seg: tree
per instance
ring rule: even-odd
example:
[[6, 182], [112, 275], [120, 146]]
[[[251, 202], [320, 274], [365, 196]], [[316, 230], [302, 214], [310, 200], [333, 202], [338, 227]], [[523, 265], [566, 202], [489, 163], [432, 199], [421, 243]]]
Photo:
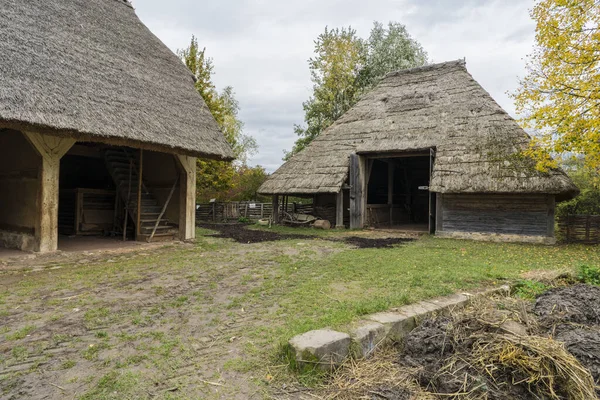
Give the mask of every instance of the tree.
[[267, 178], [267, 174], [263, 167], [259, 166], [254, 167], [243, 167], [239, 169], [234, 179], [234, 187], [230, 191], [227, 199], [234, 201], [248, 201], [252, 200], [263, 201], [268, 201], [267, 197], [258, 194], [258, 189]]
[[316, 56], [308, 60], [313, 84], [313, 94], [303, 105], [305, 116], [306, 128], [295, 124], [294, 131], [299, 137], [290, 153], [285, 154], [286, 159], [300, 151], [356, 102], [358, 95], [358, 89], [355, 83], [364, 60], [363, 44], [356, 35], [356, 31], [350, 27], [330, 30], [326, 27], [324, 33], [320, 34], [315, 42], [315, 50]]
[[237, 161], [232, 162], [198, 159], [197, 190], [200, 198], [202, 193], [220, 193], [225, 192], [232, 187], [234, 178], [238, 168], [245, 166], [248, 156], [256, 153], [257, 145], [253, 137], [243, 134], [243, 122], [238, 118], [239, 104], [235, 98], [235, 93], [231, 86], [226, 86], [220, 94], [212, 81], [214, 70], [212, 59], [207, 57], [205, 49], [200, 50], [197, 39], [192, 35], [190, 44], [187, 48], [178, 52], [182, 60], [194, 75], [196, 79], [195, 88], [203, 98], [219, 127], [232, 148]]
[[331, 30], [326, 27], [324, 33], [320, 34], [315, 42], [315, 57], [308, 60], [313, 88], [313, 95], [303, 104], [306, 127], [295, 125], [294, 130], [298, 138], [291, 152], [285, 154], [285, 160], [298, 153], [357, 102], [362, 94], [376, 85], [385, 74], [396, 70], [426, 65], [428, 56], [419, 43], [412, 39], [404, 26], [398, 23], [390, 22], [387, 29], [380, 23], [375, 22], [369, 38], [365, 40], [360, 39], [351, 27]]
[[528, 74], [520, 83], [520, 87], [514, 95], [517, 112], [523, 116], [521, 121], [526, 128], [534, 129], [538, 132], [526, 154], [534, 158], [540, 171], [545, 171], [558, 165], [551, 155], [572, 156], [582, 155], [586, 168], [600, 171], [600, 2], [596, 0], [540, 0], [536, 4], [530, 14], [536, 22], [536, 46], [527, 63]]
[[358, 85], [363, 92], [377, 85], [382, 78], [390, 72], [422, 66], [428, 63], [428, 58], [427, 54], [420, 44], [410, 36], [405, 26], [396, 22], [388, 22], [387, 30], [381, 22], [375, 22], [370, 34], [366, 42], [366, 62], [359, 74], [359, 80]]

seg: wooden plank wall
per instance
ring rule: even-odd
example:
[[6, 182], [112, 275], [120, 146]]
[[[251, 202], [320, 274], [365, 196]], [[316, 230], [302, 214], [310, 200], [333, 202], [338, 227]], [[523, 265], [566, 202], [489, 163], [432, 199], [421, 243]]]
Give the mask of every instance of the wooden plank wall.
[[570, 243], [600, 244], [600, 215], [570, 215], [558, 218], [558, 229], [557, 236], [563, 241]]
[[[197, 204], [196, 215], [197, 221], [217, 221], [236, 220], [241, 217], [244, 217], [254, 221], [261, 219], [267, 219], [271, 217], [273, 207], [271, 203], [245, 202], [218, 202], [214, 203], [205, 203]], [[313, 204], [297, 204], [289, 203], [286, 211], [290, 213], [294, 212], [302, 214], [313, 214]], [[213, 206], [216, 214], [213, 217]]]
[[443, 215], [441, 223], [438, 223], [438, 231], [451, 232], [489, 233], [511, 235], [542, 236], [553, 237], [554, 205], [554, 197], [543, 195], [496, 195], [474, 194], [444, 194], [441, 208]]

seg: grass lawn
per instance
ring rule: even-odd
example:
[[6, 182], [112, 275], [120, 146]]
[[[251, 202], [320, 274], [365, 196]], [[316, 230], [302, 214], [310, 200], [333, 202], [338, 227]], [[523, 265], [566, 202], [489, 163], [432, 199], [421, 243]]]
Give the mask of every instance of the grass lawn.
[[427, 237], [390, 249], [357, 249], [334, 238], [350, 235], [369, 237], [382, 233], [325, 231], [276, 227], [271, 229], [280, 233], [304, 234], [318, 237], [251, 244], [243, 244], [204, 235], [210, 232], [199, 228], [197, 242], [192, 245], [175, 245], [157, 250], [63, 262], [59, 259], [36, 271], [0, 272], [0, 397], [110, 399], [173, 398], [264, 398], [270, 387], [295, 378], [278, 357], [280, 346], [295, 334], [323, 327], [340, 328], [364, 315], [426, 298], [517, 280], [525, 273], [534, 270], [571, 270], [581, 265], [600, 265], [600, 250], [593, 246], [546, 246], [473, 242]]

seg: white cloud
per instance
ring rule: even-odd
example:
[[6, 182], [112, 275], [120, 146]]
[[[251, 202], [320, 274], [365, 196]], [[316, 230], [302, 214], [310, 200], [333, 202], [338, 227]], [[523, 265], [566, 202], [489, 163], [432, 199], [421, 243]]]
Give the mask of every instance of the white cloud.
[[373, 21], [397, 21], [406, 25], [410, 33], [424, 46], [433, 61], [439, 62], [466, 57], [469, 71], [509, 113], [514, 113], [514, 107], [506, 92], [515, 90], [518, 83], [517, 77], [524, 74], [524, 58], [533, 45], [534, 27], [527, 10], [533, 4], [520, 0], [372, 0], [368, 2], [353, 0], [228, 0], [216, 2], [202, 2], [195, 0], [134, 0], [134, 5], [139, 16], [148, 27], [174, 51], [187, 45], [192, 35], [196, 35], [214, 61], [216, 73], [214, 79], [218, 87], [233, 86], [241, 107], [241, 119], [245, 122], [246, 132], [256, 138], [260, 147], [259, 153], [250, 160], [252, 164], [261, 164], [271, 172], [280, 165], [284, 149], [290, 149], [294, 141], [293, 124], [303, 122], [302, 102], [308, 98], [312, 87], [306, 60], [312, 56], [314, 39], [326, 26], [335, 27], [352, 25], [363, 38], [368, 35]]

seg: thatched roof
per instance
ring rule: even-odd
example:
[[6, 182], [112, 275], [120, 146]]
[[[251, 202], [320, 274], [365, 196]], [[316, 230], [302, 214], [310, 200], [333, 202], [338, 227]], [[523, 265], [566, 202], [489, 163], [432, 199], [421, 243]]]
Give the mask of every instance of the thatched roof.
[[436, 148], [436, 156], [430, 190], [442, 193], [538, 193], [555, 194], [564, 199], [574, 195], [579, 191], [561, 169], [543, 173], [535, 171], [532, 161], [518, 155], [530, 140], [529, 136], [492, 98], [473, 78], [466, 69], [465, 62], [461, 60], [395, 72], [387, 75], [378, 86], [368, 93], [352, 108], [304, 149], [279, 168], [262, 186], [258, 192], [265, 194], [306, 194], [338, 192], [347, 180], [350, 154], [389, 153]]
[[234, 155], [200, 95], [195, 91], [192, 74], [173, 52], [169, 49], [141, 23], [130, 4], [123, 0], [5, 0], [0, 7], [0, 127], [24, 130], [36, 130], [43, 133], [75, 137], [81, 140], [93, 140], [218, 159], [230, 159]]

